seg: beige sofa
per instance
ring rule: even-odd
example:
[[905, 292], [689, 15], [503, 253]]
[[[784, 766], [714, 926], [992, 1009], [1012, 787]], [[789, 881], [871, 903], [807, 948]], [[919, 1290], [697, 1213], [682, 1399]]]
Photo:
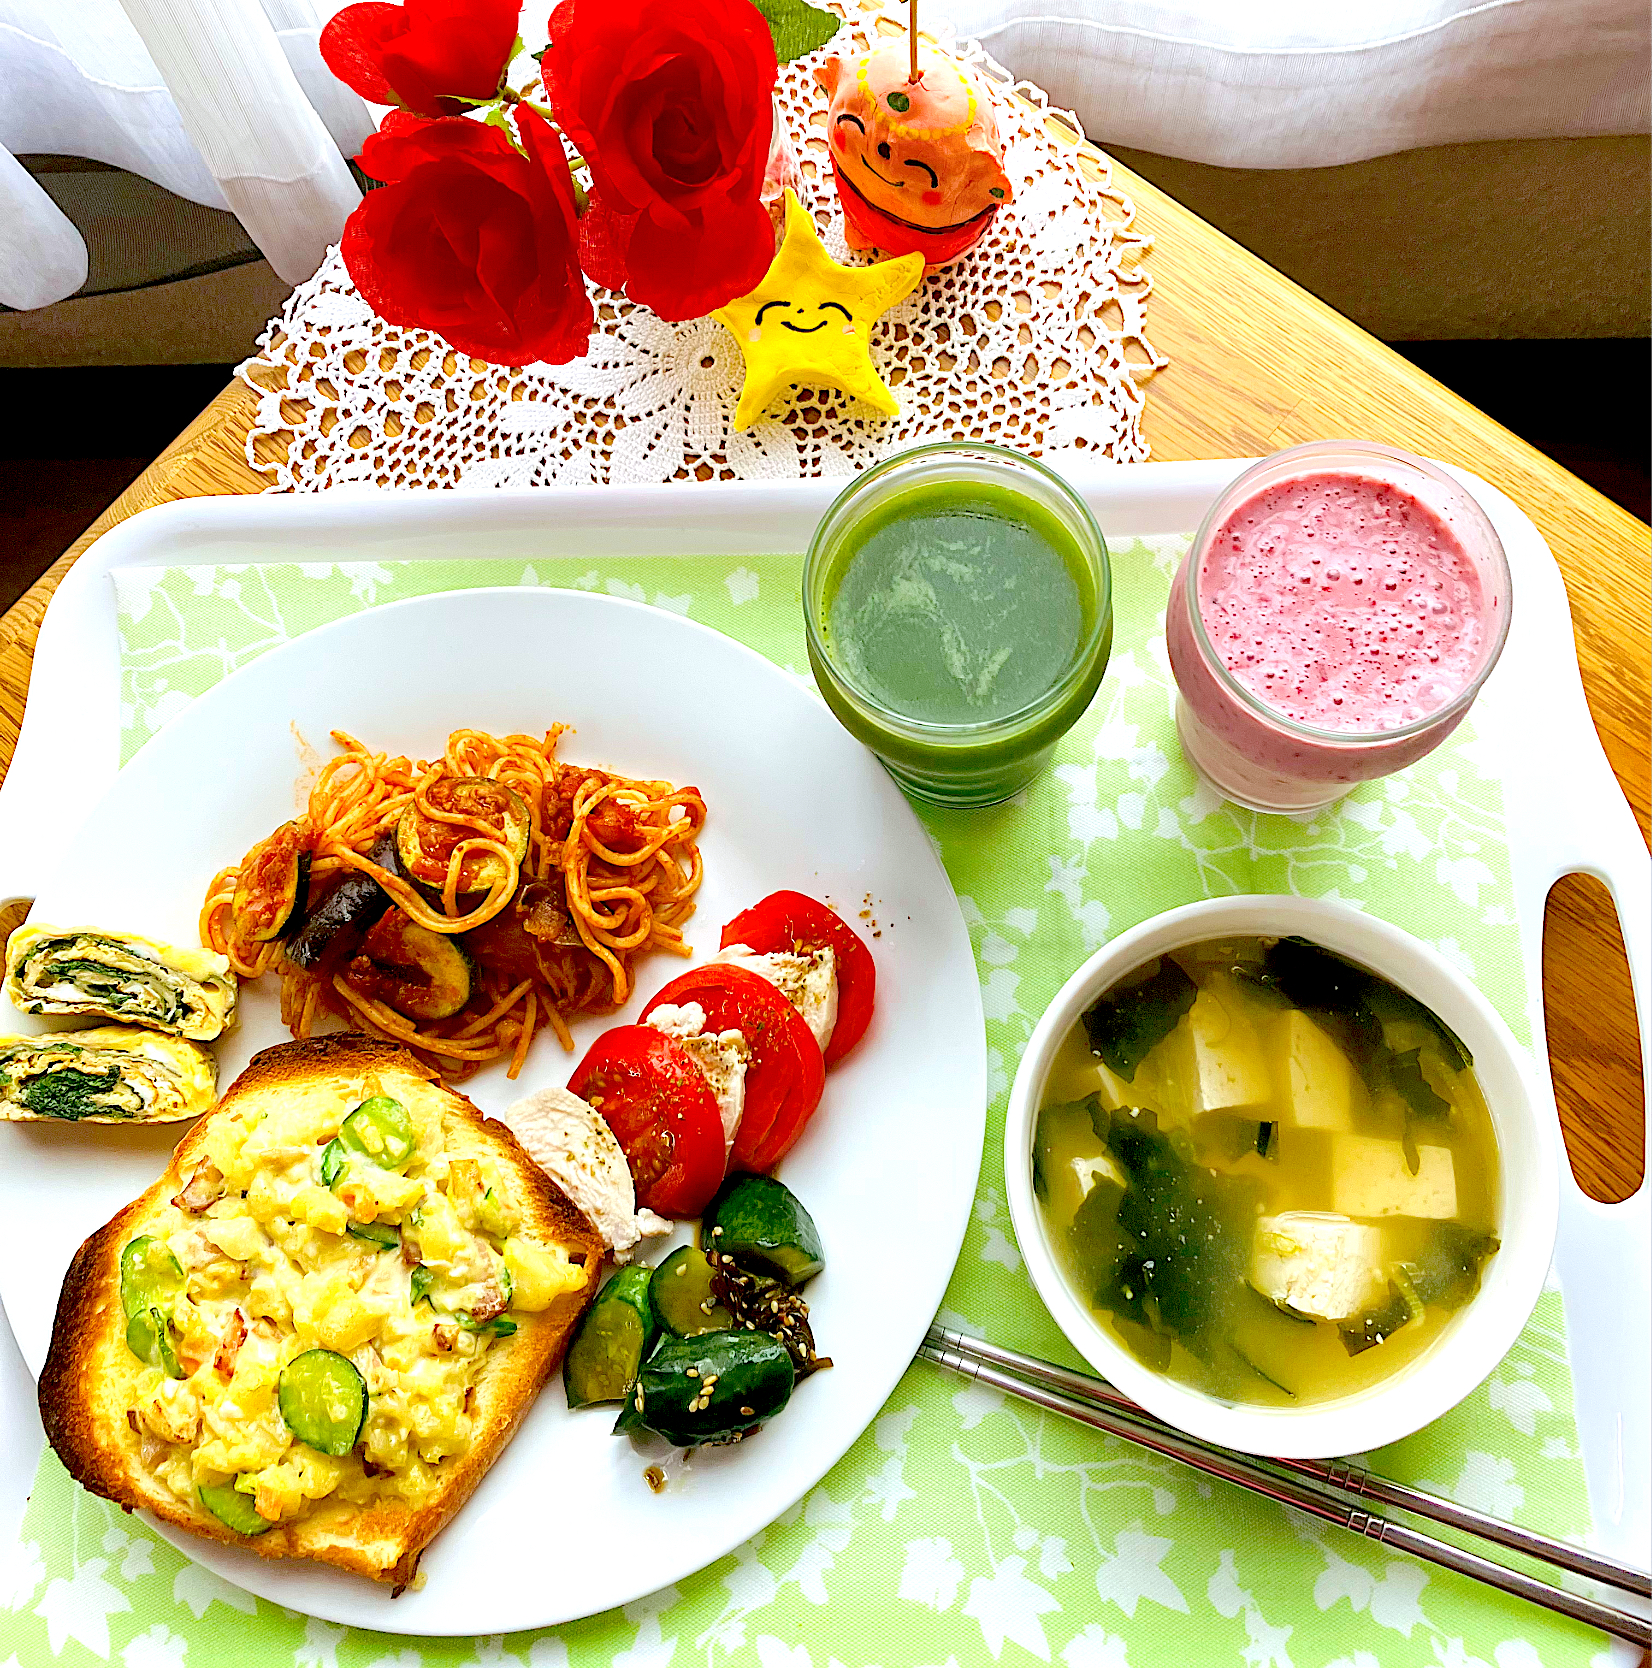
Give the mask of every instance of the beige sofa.
[[[1277, 171], [1223, 168], [1122, 149], [1115, 156], [1383, 339], [1630, 337], [1647, 335], [1652, 262], [1652, 142], [1643, 136], [1491, 141], [1414, 150], [1334, 167]], [[135, 176], [69, 159], [29, 158], [37, 177], [86, 235], [94, 264], [84, 293], [35, 312], [0, 312], [0, 366], [223, 363], [243, 357], [288, 292], [230, 215], [186, 202]]]

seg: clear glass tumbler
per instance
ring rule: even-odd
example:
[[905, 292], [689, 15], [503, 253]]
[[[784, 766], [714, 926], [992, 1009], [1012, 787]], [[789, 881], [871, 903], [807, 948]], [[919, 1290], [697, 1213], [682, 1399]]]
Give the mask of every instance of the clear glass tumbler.
[[[1267, 458], [1238, 477], [1211, 506], [1173, 582], [1166, 613], [1166, 641], [1179, 694], [1176, 717], [1184, 755], [1214, 790], [1241, 806], [1261, 812], [1307, 813], [1334, 803], [1358, 783], [1392, 773], [1418, 761], [1446, 738], [1460, 722], [1498, 660], [1509, 629], [1512, 601], [1509, 568], [1497, 532], [1469, 492], [1439, 467], [1397, 449], [1358, 441], [1324, 441], [1293, 447]], [[1443, 689], [1438, 704], [1405, 721], [1371, 723], [1343, 728], [1322, 728], [1287, 717], [1239, 679], [1213, 643], [1207, 615], [1213, 541], [1225, 530], [1244, 539], [1244, 528], [1265, 521], [1269, 493], [1303, 477], [1337, 476], [1361, 491], [1365, 482], [1389, 491], [1389, 502], [1413, 501], [1466, 555], [1478, 580], [1478, 645], [1473, 659], [1460, 668], [1459, 687]], [[1357, 617], [1350, 610], [1348, 646], [1340, 647], [1329, 632], [1310, 649], [1288, 643], [1289, 634], [1275, 630], [1266, 651], [1283, 676], [1313, 679], [1339, 675], [1338, 655], [1350, 656], [1370, 601], [1367, 594]], [[1305, 575], [1283, 575], [1285, 562], [1310, 546], [1279, 539], [1281, 581], [1309, 583]], [[1372, 562], [1383, 560], [1381, 539], [1372, 534]], [[1251, 502], [1263, 506], [1249, 521], [1240, 513]]]
[[1112, 639], [1111, 577], [1105, 541], [1082, 498], [1051, 469], [1014, 451], [984, 443], [940, 443], [902, 452], [858, 477], [834, 502], [816, 530], [803, 573], [803, 602], [810, 660], [819, 689], [842, 724], [880, 757], [905, 792], [935, 804], [970, 807], [999, 803], [1027, 786], [1045, 765], [1054, 745], [1088, 706], [1105, 671]]

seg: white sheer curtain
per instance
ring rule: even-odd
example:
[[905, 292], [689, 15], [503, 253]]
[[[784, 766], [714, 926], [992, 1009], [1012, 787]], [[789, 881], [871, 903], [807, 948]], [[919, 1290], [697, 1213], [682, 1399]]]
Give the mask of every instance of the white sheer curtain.
[[[1098, 140], [1231, 167], [1307, 168], [1460, 140], [1645, 132], [1649, 121], [1647, 0], [1377, 0], [1341, 5], [1318, 0], [934, 0], [933, 27], [949, 16], [960, 34], [979, 36], [1000, 60], [1079, 113]], [[279, 275], [294, 283], [310, 275], [358, 196], [342, 159], [355, 155], [373, 124], [367, 106], [328, 74], [317, 52], [318, 26], [347, 0], [124, 0], [0, 0], [0, 303], [42, 307], [83, 283], [87, 256], [79, 234], [14, 158], [19, 151], [88, 156], [138, 173], [195, 202], [234, 210]], [[547, 0], [529, 11], [541, 39]]]
[[978, 37], [998, 61], [1047, 90], [1055, 104], [1075, 110], [1094, 140], [1232, 168], [1299, 168], [1335, 165], [1414, 148], [1467, 141], [1641, 133], [1649, 127], [1649, 11], [1646, 0], [1231, 0], [942, 0], [960, 35]]
[[326, 71], [316, 46], [320, 25], [344, 0], [339, 0], [133, 0], [0, 0], [0, 302], [13, 307], [41, 307], [72, 293], [86, 278], [86, 252], [79, 233], [15, 159], [19, 152], [87, 157], [135, 172], [192, 201], [234, 212], [281, 278], [295, 283], [312, 274], [359, 195], [343, 158], [355, 155], [374, 123], [367, 106]]

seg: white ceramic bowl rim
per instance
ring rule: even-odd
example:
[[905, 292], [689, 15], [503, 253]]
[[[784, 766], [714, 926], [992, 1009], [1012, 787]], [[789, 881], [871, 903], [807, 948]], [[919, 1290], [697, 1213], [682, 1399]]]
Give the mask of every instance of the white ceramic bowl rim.
[[[1551, 1096], [1540, 1085], [1525, 1051], [1492, 1006], [1470, 981], [1415, 936], [1345, 904], [1283, 895], [1247, 895], [1186, 905], [1154, 916], [1092, 955], [1063, 986], [1032, 1032], [1011, 1091], [1005, 1134], [1006, 1192], [1019, 1245], [1038, 1293], [1073, 1346], [1103, 1376], [1163, 1420], [1193, 1435], [1234, 1449], [1291, 1458], [1319, 1458], [1367, 1451], [1412, 1434], [1459, 1403], [1491, 1373], [1519, 1336], [1541, 1292], [1552, 1258], [1558, 1212], [1558, 1134]], [[1031, 1143], [1043, 1087], [1059, 1045], [1093, 1000], [1126, 973], [1155, 956], [1196, 942], [1228, 936], [1303, 936], [1375, 971], [1431, 1008], [1469, 1048], [1493, 1121], [1500, 1154], [1499, 1251], [1486, 1270], [1481, 1291], [1429, 1351], [1386, 1380], [1351, 1396], [1298, 1409], [1229, 1405], [1148, 1369], [1119, 1344], [1072, 1292], [1052, 1253], [1031, 1186]]]

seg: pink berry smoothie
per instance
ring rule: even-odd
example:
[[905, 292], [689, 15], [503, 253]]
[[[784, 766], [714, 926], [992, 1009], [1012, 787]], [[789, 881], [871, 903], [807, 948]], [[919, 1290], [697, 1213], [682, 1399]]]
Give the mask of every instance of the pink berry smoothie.
[[1434, 481], [1411, 479], [1385, 451], [1366, 467], [1302, 458], [1293, 470], [1258, 466], [1218, 502], [1177, 577], [1167, 614], [1167, 643], [1180, 694], [1178, 722], [1184, 749], [1197, 768], [1228, 797], [1257, 810], [1303, 811], [1330, 803], [1358, 781], [1390, 773], [1422, 757], [1456, 727], [1502, 643], [1508, 612], [1507, 570], [1491, 526], [1456, 483], [1425, 465]]

